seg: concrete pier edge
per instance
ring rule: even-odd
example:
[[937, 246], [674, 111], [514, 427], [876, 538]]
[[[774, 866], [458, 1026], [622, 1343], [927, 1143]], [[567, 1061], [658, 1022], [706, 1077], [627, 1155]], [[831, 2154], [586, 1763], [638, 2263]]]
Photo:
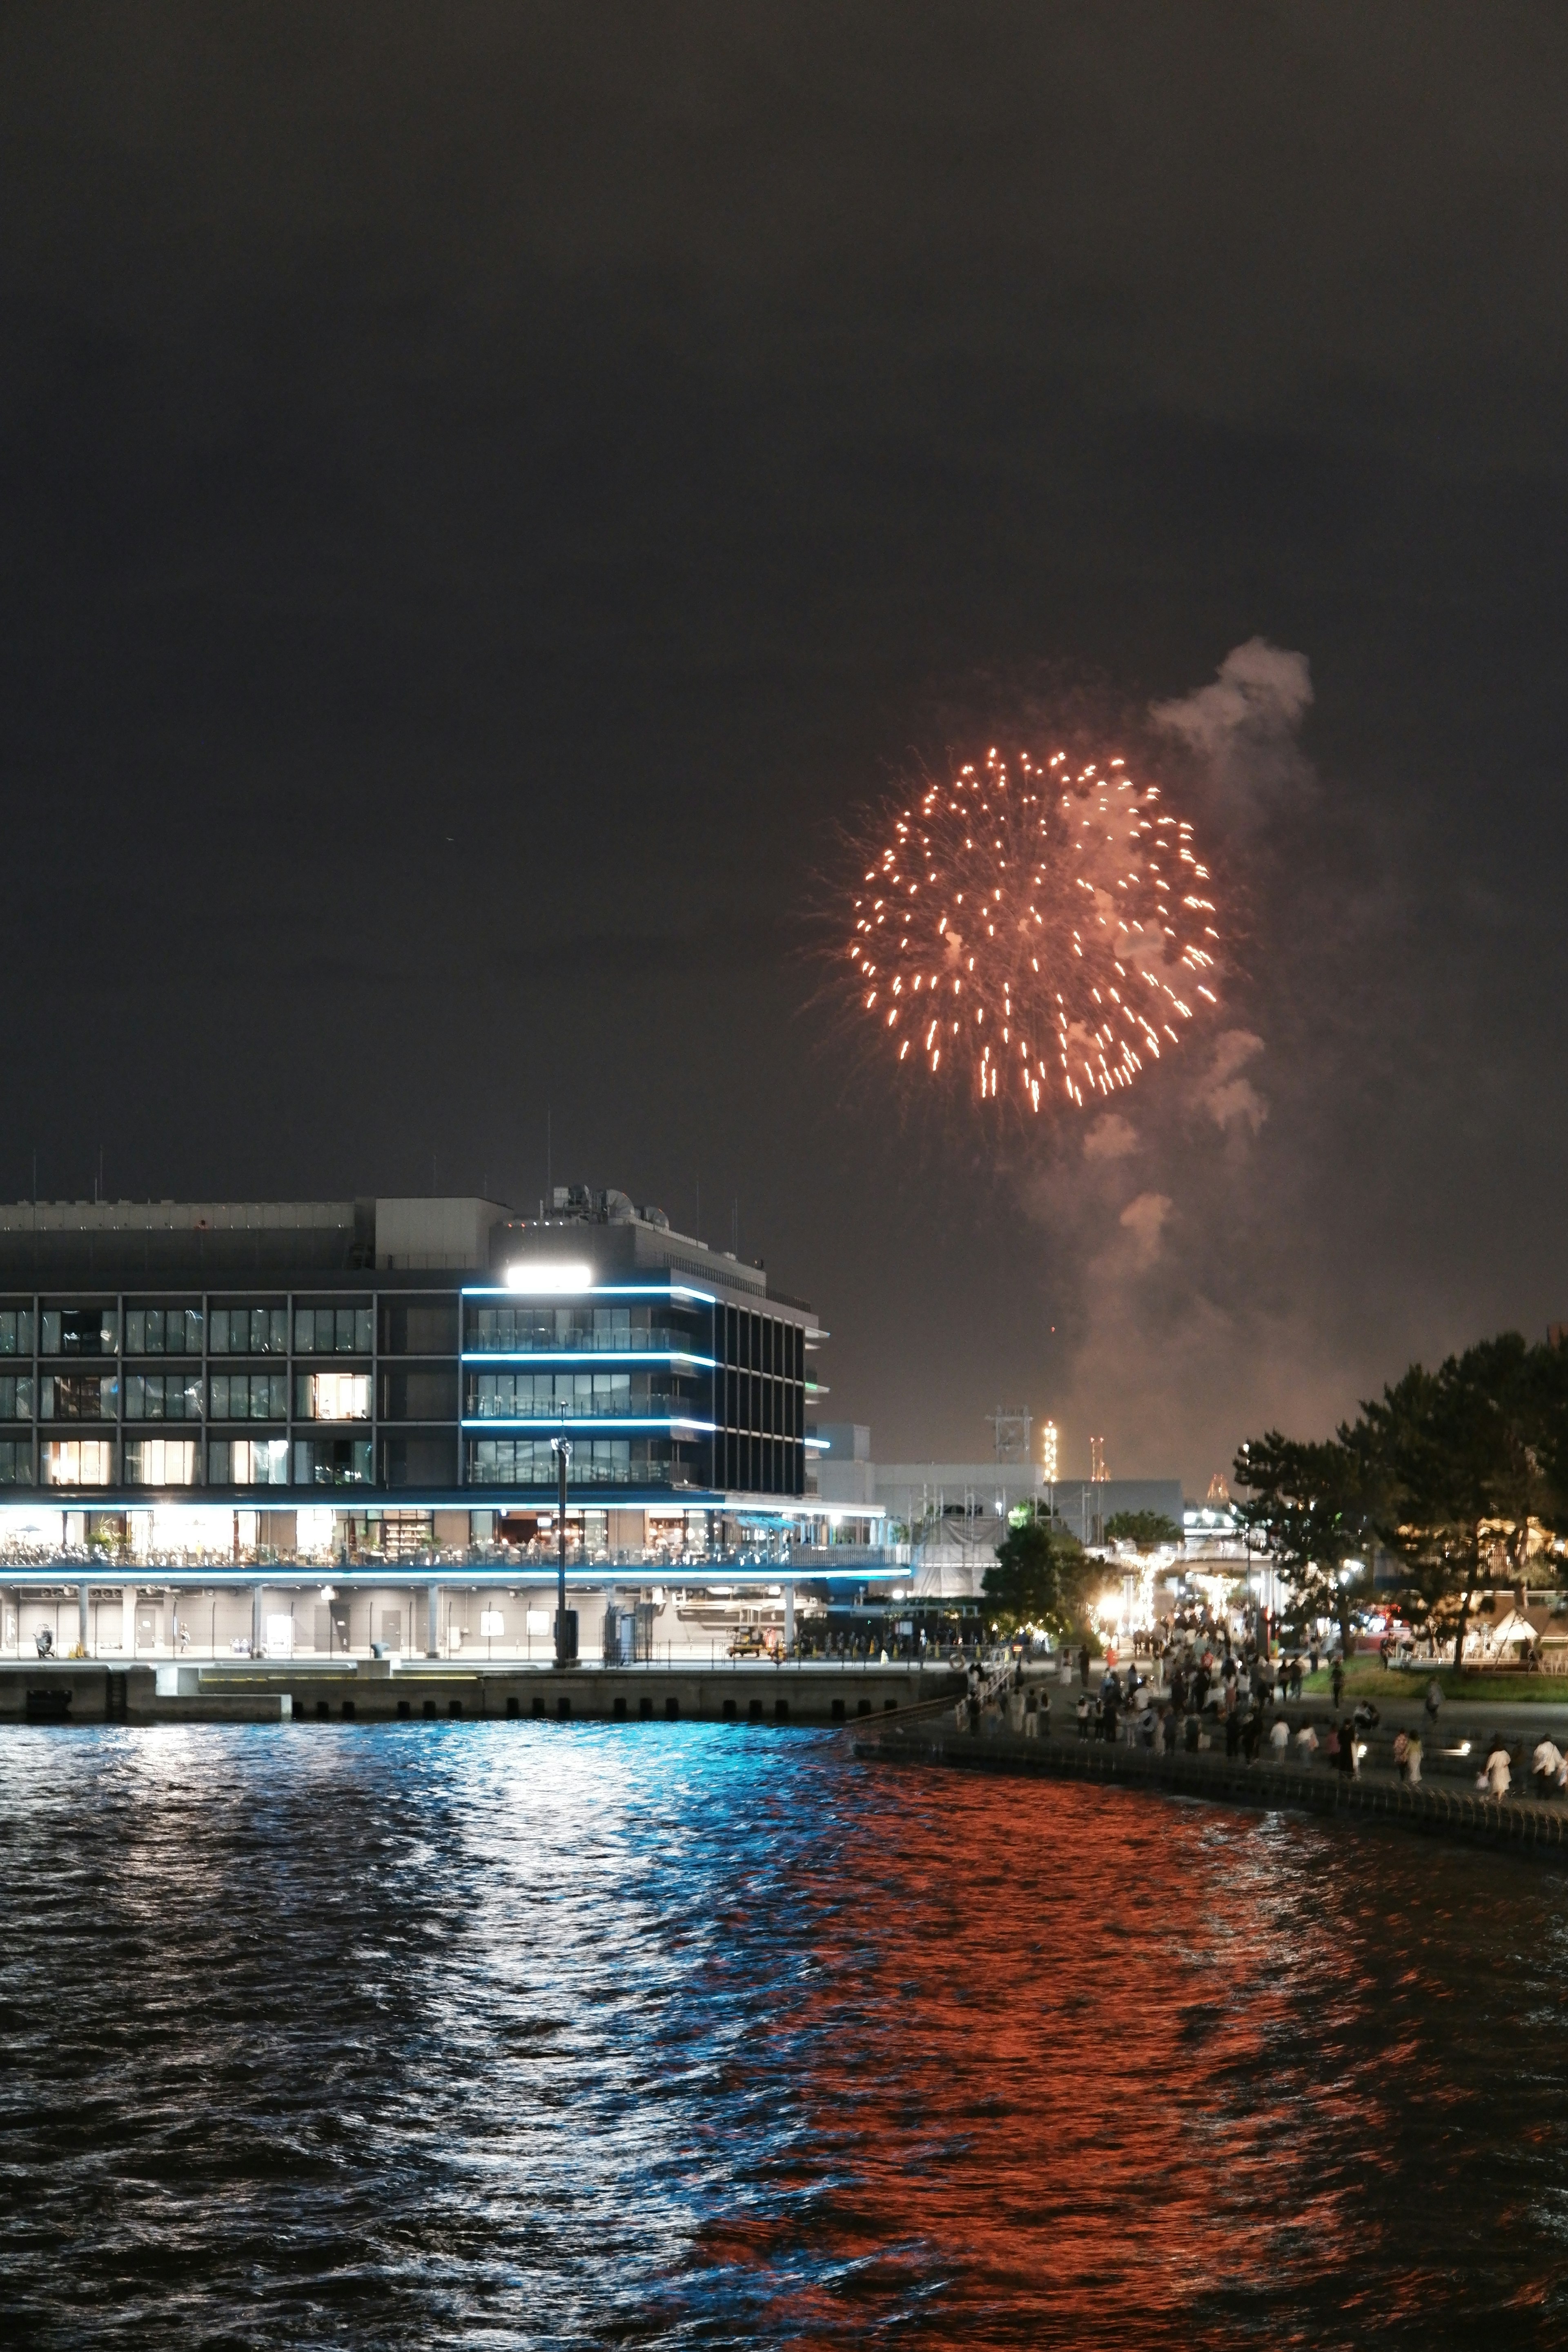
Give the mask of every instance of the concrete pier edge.
[[274, 1723], [543, 1719], [632, 1723], [651, 1720], [734, 1721], [825, 1728], [949, 1707], [965, 1685], [958, 1670], [896, 1662], [741, 1661], [715, 1664], [552, 1667], [416, 1660], [394, 1669], [388, 1661], [170, 1662], [155, 1665], [54, 1659], [0, 1665], [0, 1727], [211, 1722]]
[[1424, 1781], [1415, 1788], [1383, 1777], [1356, 1779], [1327, 1768], [1306, 1771], [1261, 1760], [1252, 1765], [1211, 1755], [1160, 1754], [1070, 1738], [1029, 1739], [993, 1730], [972, 1733], [952, 1729], [950, 1710], [946, 1727], [890, 1726], [874, 1736], [857, 1735], [854, 1752], [863, 1759], [1121, 1786], [1255, 1810], [1290, 1810], [1400, 1827], [1545, 1859], [1568, 1861], [1568, 1800], [1554, 1802], [1511, 1795], [1500, 1801], [1472, 1790], [1450, 1790]]

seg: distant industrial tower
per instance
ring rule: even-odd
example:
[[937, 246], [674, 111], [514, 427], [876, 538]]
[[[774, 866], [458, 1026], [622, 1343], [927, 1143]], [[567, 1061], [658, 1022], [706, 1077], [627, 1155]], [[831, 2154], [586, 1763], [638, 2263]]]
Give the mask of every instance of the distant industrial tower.
[[994, 1457], [997, 1463], [1029, 1463], [1031, 1456], [1030, 1451], [1032, 1415], [1026, 1410], [997, 1407], [987, 1418], [994, 1430]]
[[1110, 1479], [1105, 1459], [1105, 1439], [1101, 1436], [1091, 1436], [1089, 1440], [1090, 1460], [1090, 1483], [1102, 1483]]
[[1047, 1420], [1043, 1426], [1041, 1467], [1043, 1479], [1047, 1485], [1055, 1485], [1058, 1475], [1058, 1432], [1054, 1421]]

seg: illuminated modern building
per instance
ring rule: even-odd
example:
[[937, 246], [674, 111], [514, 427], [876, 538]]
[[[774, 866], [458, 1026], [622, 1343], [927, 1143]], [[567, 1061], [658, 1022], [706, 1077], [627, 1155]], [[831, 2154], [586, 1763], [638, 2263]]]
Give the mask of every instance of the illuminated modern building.
[[570, 1440], [569, 1499], [608, 1514], [602, 1538], [611, 1553], [644, 1546], [649, 1513], [802, 1515], [809, 1356], [820, 1338], [811, 1308], [770, 1288], [765, 1270], [671, 1231], [661, 1212], [572, 1187], [533, 1218], [484, 1199], [409, 1199], [290, 1203], [53, 1203], [0, 1209], [0, 1503], [85, 1515], [77, 1539], [121, 1545], [160, 1507], [198, 1505], [246, 1517], [245, 1542], [288, 1551], [330, 1510], [336, 1540], [371, 1516], [426, 1515], [428, 1540], [529, 1537], [556, 1494], [552, 1438]]

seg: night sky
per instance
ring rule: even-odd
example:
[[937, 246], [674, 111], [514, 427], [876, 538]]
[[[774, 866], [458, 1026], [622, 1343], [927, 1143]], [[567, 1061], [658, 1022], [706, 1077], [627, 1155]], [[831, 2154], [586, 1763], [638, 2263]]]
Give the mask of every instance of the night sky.
[[[553, 1179], [617, 1185], [751, 1257], [824, 1315], [832, 1416], [870, 1421], [880, 1458], [982, 1455], [998, 1402], [1055, 1413], [1074, 1475], [1102, 1433], [1113, 1473], [1206, 1479], [1268, 1421], [1318, 1434], [1411, 1357], [1568, 1316], [1562, 960], [1568, 541], [1568, 18], [1547, 5], [809, 5], [7, 8], [0, 24], [0, 708], [8, 943], [3, 1194], [92, 1192], [188, 1197], [480, 1191], [531, 1205]], [[830, 1013], [818, 910], [846, 873], [839, 830], [920, 752], [1026, 739], [1046, 677], [1133, 715], [1163, 704], [1238, 940], [1219, 1022], [1110, 1114], [1057, 1118], [1031, 1139], [924, 1114]]]

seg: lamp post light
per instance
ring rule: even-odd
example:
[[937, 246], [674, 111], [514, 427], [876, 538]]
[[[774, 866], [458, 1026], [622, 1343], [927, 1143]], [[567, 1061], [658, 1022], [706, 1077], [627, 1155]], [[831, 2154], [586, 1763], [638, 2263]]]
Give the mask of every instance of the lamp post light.
[[555, 1664], [558, 1669], [574, 1665], [577, 1659], [577, 1633], [576, 1612], [568, 1611], [566, 1603], [566, 1565], [567, 1545], [566, 1518], [568, 1472], [573, 1448], [571, 1440], [563, 1433], [551, 1439], [551, 1448], [556, 1458], [557, 1478], [558, 1602], [555, 1619]]

